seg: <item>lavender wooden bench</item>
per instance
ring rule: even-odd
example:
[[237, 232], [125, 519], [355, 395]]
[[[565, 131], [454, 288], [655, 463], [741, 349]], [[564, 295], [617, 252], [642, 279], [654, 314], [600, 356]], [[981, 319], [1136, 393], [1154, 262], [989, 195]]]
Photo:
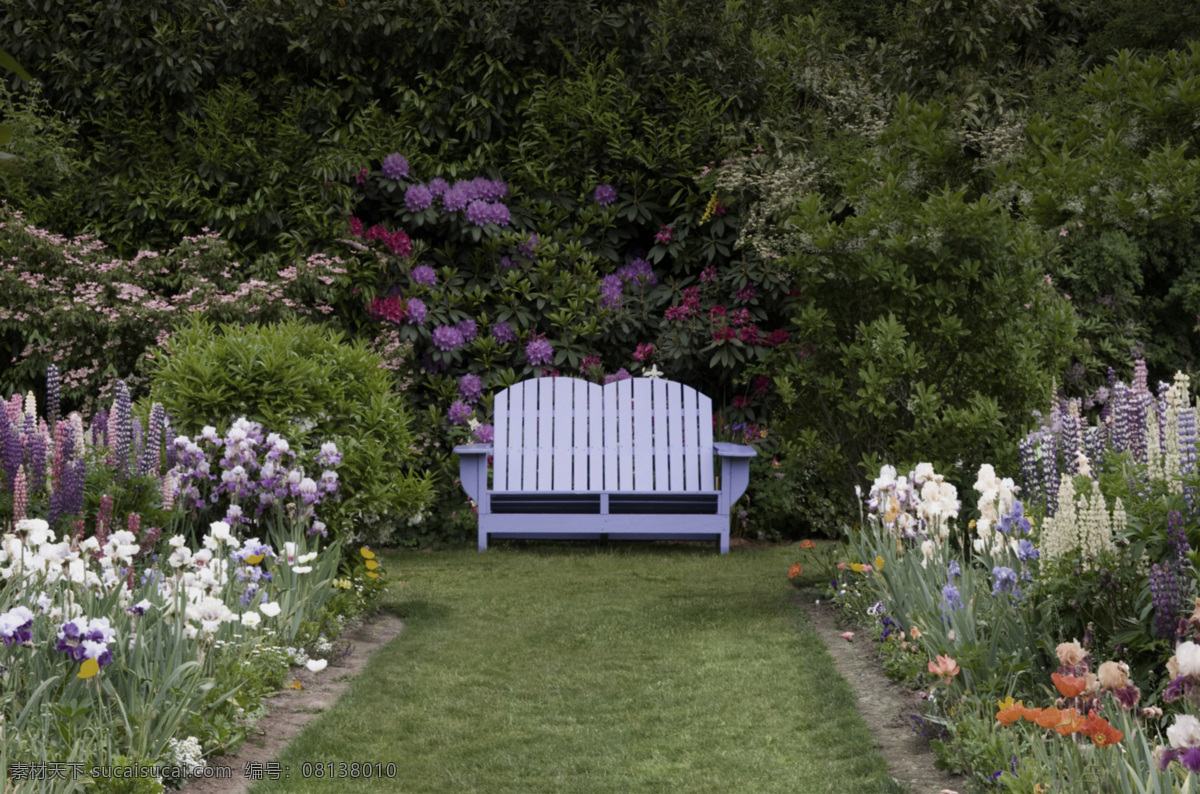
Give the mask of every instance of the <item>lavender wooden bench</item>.
[[[496, 394], [494, 405], [494, 444], [458, 445], [461, 484], [478, 506], [480, 551], [486, 550], [489, 538], [716, 540], [722, 554], [729, 550], [730, 508], [748, 487], [749, 459], [757, 454], [750, 446], [712, 442], [711, 399], [682, 383], [639, 377], [602, 386], [578, 379], [545, 377], [520, 382]], [[721, 479], [714, 481], [713, 453], [721, 457]], [[494, 458], [493, 482], [489, 490], [487, 456]]]

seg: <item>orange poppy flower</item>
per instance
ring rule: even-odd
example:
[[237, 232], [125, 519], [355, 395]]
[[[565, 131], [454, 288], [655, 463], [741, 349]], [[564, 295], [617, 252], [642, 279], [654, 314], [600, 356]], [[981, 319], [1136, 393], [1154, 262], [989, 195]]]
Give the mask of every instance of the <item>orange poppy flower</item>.
[[1096, 746], [1110, 746], [1121, 741], [1124, 733], [1114, 727], [1104, 719], [1098, 716], [1095, 712], [1091, 711], [1080, 732], [1088, 735]]
[[1048, 707], [1040, 710], [1034, 721], [1041, 727], [1048, 729], [1052, 729], [1061, 722], [1061, 711], [1054, 707]]
[[1025, 710], [1021, 702], [1016, 703], [1000, 710], [996, 715], [997, 720], [1003, 725], [1008, 726], [1021, 719], [1024, 715]]
[[1083, 693], [1087, 687], [1087, 683], [1085, 679], [1071, 676], [1062, 676], [1057, 673], [1053, 673], [1051, 677], [1057, 689], [1064, 697], [1071, 698], [1077, 697]]
[[805, 539], [799, 543], [801, 549], [810, 550], [816, 547], [816, 545], [814, 541], [810, 539]]
[[788, 573], [788, 578], [790, 579], [794, 578], [802, 573], [802, 567], [798, 563], [792, 565]]

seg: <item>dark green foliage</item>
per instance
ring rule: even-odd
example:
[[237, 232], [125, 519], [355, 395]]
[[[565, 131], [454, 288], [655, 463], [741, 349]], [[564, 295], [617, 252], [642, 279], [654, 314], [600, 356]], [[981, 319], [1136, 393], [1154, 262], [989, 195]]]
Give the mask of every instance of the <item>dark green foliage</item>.
[[395, 523], [426, 505], [432, 483], [428, 477], [413, 470], [411, 416], [400, 395], [391, 390], [391, 377], [361, 342], [343, 343], [341, 334], [316, 325], [220, 326], [198, 321], [172, 336], [169, 355], [161, 357], [152, 375], [152, 399], [162, 402], [178, 431], [194, 435], [207, 425], [215, 425], [221, 433], [239, 416], [263, 424], [265, 432], [276, 432], [311, 457], [325, 441], [334, 441], [344, 456], [338, 468], [341, 500], [322, 505], [318, 516], [337, 534], [381, 543], [391, 535]]
[[846, 490], [878, 470], [880, 462], [930, 460], [951, 479], [963, 478], [987, 461], [1002, 469], [1015, 469], [1015, 438], [1029, 410], [1049, 397], [1052, 377], [1064, 366], [1076, 328], [1073, 314], [1044, 278], [1051, 260], [1045, 242], [992, 199], [967, 200], [963, 191], [938, 190], [923, 174], [940, 172], [947, 151], [937, 107], [911, 106], [906, 124], [927, 134], [907, 140], [909, 150], [923, 153], [862, 162], [850, 177], [845, 201], [855, 213], [838, 222], [819, 194], [801, 199], [791, 220], [799, 253], [788, 257], [804, 299], [794, 318], [809, 353], [783, 369], [795, 390], [795, 408], [786, 419], [792, 435], [815, 431], [811, 441], [840, 457]]

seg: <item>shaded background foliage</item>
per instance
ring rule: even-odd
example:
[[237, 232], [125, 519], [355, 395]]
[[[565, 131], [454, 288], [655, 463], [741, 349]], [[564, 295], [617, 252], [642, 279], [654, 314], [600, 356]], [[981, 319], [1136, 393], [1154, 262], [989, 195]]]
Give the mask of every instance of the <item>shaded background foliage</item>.
[[[386, 256], [336, 287], [334, 326], [354, 334], [378, 334], [365, 302], [403, 286], [416, 261], [454, 270], [470, 296], [432, 310], [440, 322], [497, 319], [491, 300], [512, 286], [492, 278], [499, 261], [531, 232], [552, 243], [541, 263], [572, 261], [602, 277], [642, 256], [652, 264], [659, 284], [627, 292], [621, 308], [601, 311], [588, 289], [565, 308], [551, 290], [529, 302], [545, 315], [518, 325], [518, 345], [547, 332], [568, 368], [589, 350], [602, 354], [604, 372], [630, 366], [635, 345], [655, 344], [654, 364], [714, 395], [732, 420], [769, 425], [777, 432], [755, 442], [778, 463], [788, 485], [751, 485], [749, 524], [786, 533], [821, 530], [847, 505], [851, 488], [877, 460], [935, 459], [954, 474], [985, 460], [1008, 463], [1034, 409], [1045, 410], [1055, 387], [1084, 397], [1145, 354], [1153, 382], [1192, 367], [1200, 295], [1194, 258], [1200, 63], [1200, 16], [1184, 4], [1053, 0], [880, 0], [851, 4], [820, 0], [577, 2], [427, 0], [75, 3], [7, 0], [0, 4], [0, 29], [14, 32], [3, 44], [37, 81], [6, 75], [0, 97], [19, 167], [0, 174], [6, 198], [29, 222], [66, 235], [93, 233], [126, 260], [142, 249], [166, 250], [207, 228], [228, 240], [234, 276], [267, 278], [290, 258], [347, 247], [349, 215], [413, 235], [414, 259]], [[391, 151], [406, 155], [415, 181], [485, 177], [507, 181], [512, 218], [509, 229], [480, 229], [410, 211], [378, 163]], [[790, 341], [777, 347], [706, 341], [715, 324], [664, 320], [686, 287], [703, 287], [701, 311], [727, 303], [749, 284], [760, 293], [746, 304], [763, 330], [787, 329]], [[517, 353], [474, 350], [441, 361], [455, 370], [429, 376], [410, 395], [419, 414], [443, 419], [454, 377], [479, 366], [487, 389], [527, 369]], [[590, 191], [607, 182], [621, 194], [611, 208], [598, 207]], [[595, 327], [584, 335], [563, 319], [590, 310]], [[440, 495], [461, 505], [462, 495], [444, 481]], [[407, 330], [409, 342], [428, 345], [428, 331]], [[752, 378], [770, 381], [747, 403]], [[727, 214], [711, 218], [714, 191]], [[700, 281], [705, 267], [716, 267], [720, 280]]]

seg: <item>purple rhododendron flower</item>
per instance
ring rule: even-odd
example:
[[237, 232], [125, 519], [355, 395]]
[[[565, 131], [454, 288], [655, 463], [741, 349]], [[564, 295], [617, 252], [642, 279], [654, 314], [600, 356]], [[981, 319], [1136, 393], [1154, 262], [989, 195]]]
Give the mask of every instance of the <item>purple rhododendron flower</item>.
[[441, 350], [448, 352], [458, 348], [463, 344], [463, 340], [461, 332], [455, 326], [439, 326], [432, 332], [432, 340], [434, 345]]
[[460, 400], [453, 403], [448, 412], [448, 416], [451, 422], [456, 426], [465, 423], [470, 417], [471, 413], [471, 409], [467, 404]]
[[482, 424], [476, 428], [474, 432], [475, 436], [480, 443], [494, 443], [494, 427], [490, 424]]
[[449, 187], [448, 183], [442, 178], [433, 178], [428, 184], [428, 188], [431, 194], [431, 196], [435, 198], [443, 196]]
[[607, 184], [603, 184], [596, 187], [594, 197], [598, 204], [605, 206], [609, 205], [616, 201], [618, 195], [616, 189], [611, 185]]
[[477, 326], [475, 320], [471, 318], [467, 318], [459, 322], [456, 326], [463, 338], [464, 343], [474, 340], [477, 334]]
[[409, 210], [413, 212], [419, 212], [424, 210], [431, 206], [433, 199], [433, 195], [427, 186], [420, 184], [414, 184], [407, 189], [405, 196], [405, 203]]
[[385, 158], [382, 167], [384, 175], [393, 180], [397, 180], [408, 177], [409, 173], [409, 165], [405, 157], [397, 153], [392, 153]]
[[600, 301], [601, 308], [619, 308], [622, 303], [623, 284], [621, 278], [615, 274], [611, 274], [602, 278], [600, 289], [601, 296]]
[[472, 199], [468, 194], [463, 182], [459, 181], [452, 186], [446, 189], [442, 196], [443, 205], [444, 209], [451, 212], [455, 212], [464, 209]]
[[466, 212], [467, 220], [478, 226], [483, 226], [490, 222], [500, 226], [507, 226], [510, 222], [510, 214], [508, 208], [500, 202], [492, 203], [486, 202], [480, 199], [474, 199], [468, 206]]
[[551, 363], [553, 352], [551, 344], [547, 341], [543, 339], [534, 339], [526, 346], [526, 354], [530, 364], [535, 366], [542, 365], [547, 365]]
[[511, 329], [510, 324], [506, 321], [497, 323], [493, 326], [492, 333], [493, 337], [500, 343], [507, 343], [516, 341], [517, 337]]
[[423, 323], [427, 313], [427, 309], [423, 301], [416, 298], [409, 298], [407, 302], [408, 316], [410, 324], [419, 325]]
[[474, 404], [482, 396], [482, 382], [478, 375], [471, 373], [467, 373], [460, 379], [459, 388], [459, 394], [469, 403]]
[[616, 373], [605, 376], [604, 381], [605, 385], [614, 382], [633, 378], [632, 376], [625, 368], [621, 368]]
[[410, 276], [414, 282], [422, 285], [431, 287], [436, 285], [437, 279], [436, 273], [433, 268], [428, 265], [419, 265], [411, 270]]
[[522, 256], [528, 258], [532, 258], [536, 249], [540, 246], [540, 240], [536, 234], [531, 234], [529, 238], [524, 242], [518, 245], [518, 253]]

